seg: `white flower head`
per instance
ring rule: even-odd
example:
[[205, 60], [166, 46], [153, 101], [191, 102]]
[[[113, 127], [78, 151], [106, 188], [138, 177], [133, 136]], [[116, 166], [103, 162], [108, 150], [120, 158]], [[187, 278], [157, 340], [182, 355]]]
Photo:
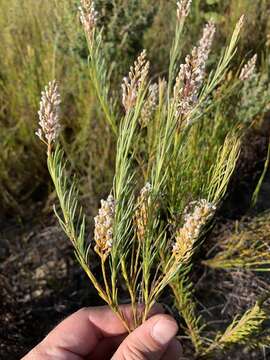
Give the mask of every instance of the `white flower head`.
[[146, 58], [146, 50], [143, 50], [137, 59], [134, 64], [130, 69], [129, 76], [123, 79], [122, 88], [122, 103], [126, 111], [127, 112], [133, 108], [136, 104], [137, 98], [142, 86], [144, 85], [148, 75], [150, 65]]
[[110, 252], [113, 244], [113, 227], [115, 211], [115, 201], [112, 195], [109, 195], [107, 200], [101, 200], [101, 207], [99, 210], [98, 214], [94, 219], [95, 225], [94, 236], [95, 244], [96, 242], [95, 250], [100, 256], [106, 259]]
[[189, 14], [192, 1], [193, 0], [181, 0], [177, 1], [177, 16], [178, 20], [183, 19], [181, 18], [186, 18]]
[[35, 134], [43, 141], [47, 142], [48, 146], [55, 142], [59, 134], [61, 128], [59, 119], [60, 117], [60, 107], [61, 99], [59, 91], [57, 82], [54, 80], [47, 85], [42, 93], [40, 104], [40, 109], [38, 113], [39, 117], [39, 123], [40, 127]]
[[96, 27], [98, 15], [97, 11], [95, 9], [94, 1], [92, 0], [81, 0], [81, 6], [79, 7], [80, 19], [81, 22], [84, 28], [84, 29], [89, 41], [92, 41], [94, 31]]
[[205, 73], [206, 65], [212, 45], [215, 32], [216, 29], [214, 23], [208, 22], [204, 28], [202, 37], [199, 42], [198, 46], [193, 48], [191, 55], [187, 55], [185, 60], [185, 64], [180, 65], [180, 70], [176, 80], [176, 83], [174, 89], [174, 97], [176, 104], [177, 109], [176, 116], [186, 115], [193, 109], [196, 104], [198, 100], [198, 96], [205, 77]]
[[240, 74], [239, 79], [242, 81], [246, 81], [250, 80], [253, 75], [254, 75], [256, 71], [257, 55], [256, 53], [243, 67]]
[[[176, 235], [176, 239], [172, 251], [177, 261], [187, 262], [192, 254], [195, 243], [199, 237], [201, 233], [202, 229], [207, 222], [213, 215], [216, 210], [216, 206], [204, 199], [194, 202], [190, 203], [188, 207], [184, 210], [184, 223], [182, 227], [177, 230]], [[192, 207], [193, 209], [190, 213], [189, 209]]]

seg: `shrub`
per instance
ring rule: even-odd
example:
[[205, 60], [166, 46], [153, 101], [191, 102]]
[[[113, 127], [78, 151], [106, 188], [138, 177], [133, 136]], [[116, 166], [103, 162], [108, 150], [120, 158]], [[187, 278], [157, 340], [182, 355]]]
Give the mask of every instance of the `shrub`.
[[[205, 25], [201, 38], [181, 65], [181, 39], [185, 23], [190, 11], [191, 0], [178, 1], [175, 32], [170, 53], [170, 59], [167, 80], [161, 77], [156, 84], [149, 80], [150, 64], [145, 50], [141, 52], [122, 84], [122, 108], [110, 85], [110, 70], [103, 45], [103, 29], [98, 27], [98, 15], [92, 0], [81, 0], [80, 17], [86, 35], [89, 51], [88, 63], [92, 87], [107, 124], [116, 138], [115, 172], [112, 188], [107, 200], [103, 200], [96, 219], [93, 240], [90, 244], [86, 241], [87, 219], [78, 201], [78, 192], [75, 179], [70, 180], [70, 170], [62, 146], [59, 141], [60, 125], [59, 118], [60, 96], [57, 83], [53, 80], [44, 90], [40, 104], [38, 137], [46, 144], [48, 167], [60, 205], [55, 211], [61, 226], [73, 244], [77, 259], [101, 297], [121, 319], [129, 332], [143, 322], [147, 317], [152, 306], [167, 288], [171, 288], [181, 319], [182, 328], [193, 345], [195, 356], [207, 357], [236, 345], [261, 345], [260, 341], [250, 341], [253, 335], [257, 335], [267, 319], [267, 314], [262, 301], [257, 301], [255, 305], [238, 317], [220, 334], [206, 340], [207, 333], [201, 317], [197, 314], [193, 291], [192, 276], [194, 260], [225, 194], [240, 152], [241, 135], [246, 125], [241, 121], [227, 121], [223, 110], [230, 100], [243, 89], [255, 73], [256, 57], [251, 58], [239, 71], [231, 70], [230, 66], [236, 54], [238, 41], [244, 21], [243, 15], [239, 20], [226, 47], [222, 50], [217, 63], [212, 65], [212, 70], [207, 73], [207, 63], [212, 47], [216, 26], [210, 21]], [[128, 323], [119, 307], [121, 300], [121, 282], [124, 282], [133, 310], [133, 324]], [[102, 276], [100, 280], [91, 270], [91, 255], [94, 251], [99, 257]], [[143, 310], [138, 312], [138, 304], [143, 304]]]

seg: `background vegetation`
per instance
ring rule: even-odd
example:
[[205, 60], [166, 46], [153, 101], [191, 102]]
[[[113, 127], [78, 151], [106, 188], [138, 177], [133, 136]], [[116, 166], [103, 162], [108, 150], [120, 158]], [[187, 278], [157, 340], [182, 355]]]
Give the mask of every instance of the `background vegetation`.
[[[0, 69], [0, 123], [1, 129], [0, 154], [1, 158], [0, 173], [1, 199], [2, 209], [14, 209], [19, 213], [24, 213], [23, 206], [32, 198], [46, 197], [48, 186], [47, 176], [44, 167], [44, 157], [33, 131], [36, 127], [38, 103], [41, 89], [51, 78], [57, 78], [61, 83], [61, 92], [64, 97], [63, 117], [65, 124], [65, 140], [70, 159], [81, 175], [83, 192], [91, 208], [96, 205], [96, 199], [106, 192], [112, 176], [113, 139], [92, 94], [87, 65], [87, 47], [77, 14], [78, 1], [70, 0], [49, 1], [29, 0], [22, 2], [1, 0]], [[153, 77], [164, 75], [168, 66], [168, 54], [174, 30], [173, 15], [175, 11], [174, 1], [119, 0], [115, 1], [97, 0], [97, 7], [102, 16], [101, 20], [105, 28], [104, 52], [109, 60], [114, 93], [118, 94], [121, 80], [138, 52], [143, 48], [147, 48], [152, 65]], [[243, 12], [248, 16], [236, 61], [238, 67], [250, 53], [258, 53], [261, 65], [265, 63], [268, 51], [267, 1], [229, 0], [223, 1], [203, 0], [194, 0], [191, 21], [187, 25], [184, 48], [190, 49], [190, 44], [196, 43], [203, 23], [212, 16], [218, 24], [218, 34], [215, 44], [217, 50], [223, 46], [236, 21]]]

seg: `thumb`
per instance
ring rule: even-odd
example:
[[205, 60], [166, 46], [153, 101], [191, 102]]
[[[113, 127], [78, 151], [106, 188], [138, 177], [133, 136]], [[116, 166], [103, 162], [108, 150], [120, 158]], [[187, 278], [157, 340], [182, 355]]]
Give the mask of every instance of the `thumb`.
[[[163, 358], [163, 355], [167, 353], [167, 349], [174, 338], [178, 330], [178, 326], [173, 318], [167, 315], [155, 315], [148, 320], [143, 324], [132, 332], [122, 343], [111, 360], [158, 360]], [[176, 354], [171, 354], [170, 360], [179, 359], [180, 353]], [[175, 349], [179, 349], [179, 347]]]

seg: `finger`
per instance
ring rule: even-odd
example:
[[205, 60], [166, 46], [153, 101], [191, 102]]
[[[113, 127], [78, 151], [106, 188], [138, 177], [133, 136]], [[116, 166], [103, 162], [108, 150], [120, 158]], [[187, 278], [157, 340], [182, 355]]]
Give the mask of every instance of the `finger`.
[[162, 360], [180, 360], [183, 354], [182, 347], [179, 341], [175, 339], [173, 339], [169, 344], [167, 349], [162, 358]]
[[178, 326], [173, 318], [167, 315], [155, 315], [148, 320], [142, 325], [133, 331], [123, 342], [119, 347], [111, 360], [128, 360], [132, 359], [137, 360], [157, 360], [162, 359], [162, 357], [165, 353], [170, 343], [174, 338], [178, 330]]
[[[127, 330], [122, 321], [106, 306], [102, 307], [83, 308], [72, 315], [59, 324], [38, 346], [36, 350], [45, 356], [48, 351], [58, 354], [60, 352], [72, 353], [81, 356], [86, 356], [94, 349], [100, 340], [106, 337], [116, 336], [126, 333]], [[125, 305], [120, 307], [123, 314], [127, 320], [127, 322], [131, 322], [133, 312], [130, 305]], [[154, 306], [153, 313], [162, 311], [159, 306]]]
[[[127, 333], [127, 329], [123, 323], [113, 311], [109, 307], [105, 306], [104, 307], [86, 308], [85, 310], [89, 312], [89, 319], [92, 325], [99, 331], [100, 335], [99, 339], [109, 337], [115, 336]], [[131, 305], [122, 305], [119, 307], [122, 314], [128, 325], [132, 327], [133, 323], [133, 311]], [[163, 307], [159, 304], [155, 304], [152, 308], [149, 313], [149, 317], [164, 312]], [[139, 313], [143, 311], [143, 306], [138, 306], [137, 311]]]
[[[49, 347], [57, 347], [81, 356], [85, 356], [89, 354], [104, 337], [120, 335], [126, 333], [127, 331], [124, 325], [118, 317], [107, 307], [97, 307], [93, 308], [84, 308], [78, 311], [66, 319], [55, 328], [44, 340], [40, 345], [48, 348]], [[127, 306], [124, 310], [127, 317], [130, 312]]]
[[[127, 334], [123, 334], [125, 335], [121, 335], [112, 337], [105, 338], [99, 342], [98, 346], [90, 355], [89, 359], [102, 360], [111, 359], [112, 356], [123, 341], [126, 338]], [[149, 318], [159, 313], [164, 313], [164, 309], [162, 305], [158, 304], [155, 304], [149, 312], [148, 317]], [[124, 316], [129, 322], [130, 323], [131, 321], [130, 316], [130, 312], [129, 307], [125, 306], [121, 306], [122, 312]], [[143, 306], [139, 306], [137, 309], [138, 313], [142, 312], [144, 308]]]
[[[127, 332], [125, 334], [117, 336], [112, 337], [108, 337], [101, 340], [98, 345], [95, 349], [90, 355], [89, 359], [102, 360], [111, 359], [111, 358], [119, 346], [127, 336]], [[164, 313], [164, 307], [160, 304], [155, 304], [149, 312], [148, 317], [149, 318], [159, 313]], [[131, 319], [130, 306], [120, 306], [123, 315], [127, 320], [128, 323], [132, 325], [133, 319]], [[137, 309], [138, 314], [143, 312], [144, 307], [139, 305]]]

